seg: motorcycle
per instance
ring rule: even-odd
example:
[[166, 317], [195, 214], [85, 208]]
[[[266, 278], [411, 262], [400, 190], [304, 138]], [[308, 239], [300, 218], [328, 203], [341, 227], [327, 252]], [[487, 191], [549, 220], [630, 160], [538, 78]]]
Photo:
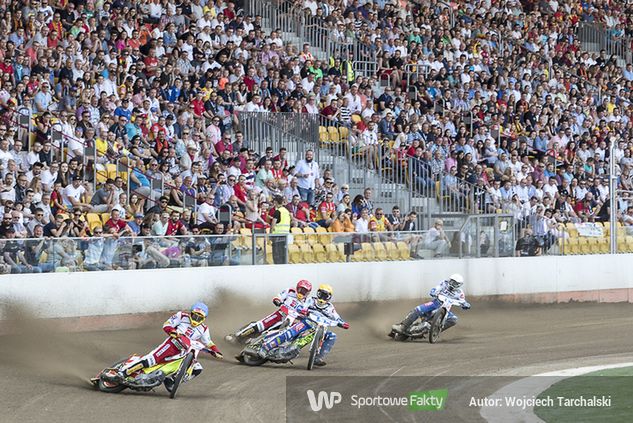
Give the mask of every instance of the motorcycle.
[[120, 370], [125, 366], [136, 363], [141, 360], [142, 356], [133, 354], [126, 358], [115, 363], [111, 366], [104, 369], [91, 379], [93, 386], [101, 392], [112, 393], [118, 393], [126, 389], [144, 392], [150, 391], [163, 384], [173, 400], [181, 384], [191, 379], [195, 361], [200, 351], [204, 351], [214, 355], [212, 351], [207, 349], [202, 343], [190, 339], [184, 336], [172, 340], [181, 350], [179, 357], [170, 361], [158, 364], [154, 366], [142, 369], [126, 377], [122, 376]]
[[451, 298], [442, 294], [438, 294], [436, 298], [441, 304], [438, 308], [431, 312], [429, 316], [423, 316], [419, 318], [407, 329], [403, 332], [398, 332], [392, 329], [388, 336], [399, 342], [417, 339], [424, 339], [428, 334], [428, 341], [432, 344], [437, 342], [442, 331], [447, 318], [453, 305], [458, 305], [462, 301]]
[[309, 344], [309, 354], [307, 370], [311, 370], [314, 366], [314, 362], [319, 353], [329, 326], [336, 326], [338, 322], [328, 318], [319, 313], [310, 312], [307, 316], [303, 317], [309, 324], [310, 328], [302, 333], [295, 339], [278, 346], [268, 351], [263, 358], [260, 352], [264, 343], [275, 337], [293, 323], [300, 316], [295, 310], [289, 309], [288, 318], [276, 329], [271, 329], [261, 334], [258, 338], [252, 339], [236, 358], [240, 362], [252, 366], [260, 366], [267, 362], [280, 364], [289, 362], [298, 356], [301, 349]]

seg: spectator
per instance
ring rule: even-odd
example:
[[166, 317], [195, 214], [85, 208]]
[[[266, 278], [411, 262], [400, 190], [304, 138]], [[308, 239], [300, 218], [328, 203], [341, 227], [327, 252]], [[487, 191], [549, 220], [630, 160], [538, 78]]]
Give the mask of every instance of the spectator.
[[439, 257], [445, 255], [448, 251], [450, 247], [450, 242], [444, 231], [443, 226], [443, 221], [440, 219], [436, 219], [432, 228], [428, 230], [425, 236], [424, 243], [424, 248], [433, 251], [435, 257]]
[[302, 201], [306, 202], [310, 205], [312, 205], [314, 201], [314, 197], [315, 187], [319, 186], [320, 171], [319, 166], [314, 160], [314, 154], [312, 150], [307, 150], [305, 154], [305, 158], [296, 163], [294, 176], [298, 179], [298, 185], [297, 187]]

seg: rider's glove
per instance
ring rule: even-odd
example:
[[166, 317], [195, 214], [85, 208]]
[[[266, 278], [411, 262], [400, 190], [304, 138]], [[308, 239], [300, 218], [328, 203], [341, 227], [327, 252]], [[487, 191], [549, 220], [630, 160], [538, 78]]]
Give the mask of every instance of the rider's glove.
[[470, 303], [466, 302], [464, 302], [462, 306], [462, 309], [466, 310], [471, 308], [471, 307]]
[[297, 312], [303, 316], [308, 316], [309, 314], [309, 309], [305, 308], [301, 308], [303, 309], [297, 309]]
[[175, 339], [179, 337], [180, 335], [177, 330], [173, 330], [169, 332], [169, 335], [170, 337]]
[[282, 301], [277, 297], [274, 297], [272, 301], [275, 306], [278, 307], [282, 305]]
[[223, 355], [220, 351], [216, 345], [211, 346], [209, 349], [210, 354], [214, 356], [217, 359], [223, 359]]
[[350, 326], [349, 323], [345, 322], [340, 322], [339, 321], [338, 326], [344, 329], [349, 329]]
[[435, 297], [437, 296], [437, 292], [435, 288], [432, 288], [429, 294], [431, 297]]

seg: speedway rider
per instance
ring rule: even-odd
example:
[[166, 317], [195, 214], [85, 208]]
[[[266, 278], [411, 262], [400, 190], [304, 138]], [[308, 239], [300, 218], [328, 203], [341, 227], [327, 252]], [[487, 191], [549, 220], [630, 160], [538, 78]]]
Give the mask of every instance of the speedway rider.
[[[424, 317], [428, 318], [432, 312], [440, 307], [441, 303], [437, 298], [440, 294], [455, 300], [461, 305], [462, 309], [470, 309], [471, 305], [466, 300], [463, 292], [461, 288], [464, 283], [464, 279], [462, 275], [458, 274], [452, 274], [449, 279], [443, 281], [431, 290], [429, 294], [434, 300], [420, 305], [414, 308], [405, 318], [401, 323], [392, 326], [393, 331], [400, 333], [404, 333], [419, 317]], [[458, 319], [454, 313], [449, 312], [442, 330], [444, 331], [456, 324]]]
[[[197, 341], [206, 346], [205, 351], [218, 359], [222, 359], [223, 355], [218, 348], [212, 341], [208, 327], [204, 322], [208, 314], [208, 306], [200, 301], [193, 305], [189, 311], [179, 311], [168, 319], [163, 326], [163, 330], [170, 336], [162, 344], [141, 358], [138, 362], [132, 363], [121, 369], [121, 377], [125, 378], [145, 368], [152, 367], [158, 364], [178, 359], [188, 352], [190, 341]], [[202, 366], [196, 361], [194, 365], [191, 378], [198, 376], [202, 371]]]
[[305, 303], [312, 291], [312, 286], [310, 282], [306, 280], [301, 280], [296, 284], [296, 288], [291, 287], [283, 291], [277, 296], [273, 298], [272, 302], [279, 309], [260, 320], [249, 324], [239, 330], [233, 335], [228, 335], [224, 338], [229, 342], [233, 342], [255, 336], [283, 321], [287, 315], [287, 311], [284, 311], [284, 308], [291, 309], [299, 311], [306, 307]]
[[[331, 286], [327, 284], [321, 284], [318, 289], [315, 296], [310, 298], [306, 303], [307, 309], [302, 310], [302, 315], [307, 316], [310, 312], [323, 314], [326, 318], [337, 322], [337, 326], [345, 329], [349, 329], [349, 323], [343, 321], [336, 311], [334, 305], [330, 302], [333, 294], [333, 290]], [[267, 342], [263, 344], [260, 353], [265, 356], [270, 350], [296, 338], [304, 332], [312, 327], [309, 319], [303, 318], [299, 318], [296, 323]], [[324, 358], [331, 350], [337, 338], [335, 332], [327, 331], [319, 353], [315, 359], [314, 365], [319, 366], [326, 366]]]

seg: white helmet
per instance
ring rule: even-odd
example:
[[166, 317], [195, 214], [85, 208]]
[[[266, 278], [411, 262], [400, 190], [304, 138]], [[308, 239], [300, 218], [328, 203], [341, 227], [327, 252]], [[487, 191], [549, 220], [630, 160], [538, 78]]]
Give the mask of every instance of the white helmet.
[[462, 275], [457, 273], [453, 274], [449, 277], [448, 284], [451, 290], [456, 290], [460, 288], [464, 283], [464, 279]]

